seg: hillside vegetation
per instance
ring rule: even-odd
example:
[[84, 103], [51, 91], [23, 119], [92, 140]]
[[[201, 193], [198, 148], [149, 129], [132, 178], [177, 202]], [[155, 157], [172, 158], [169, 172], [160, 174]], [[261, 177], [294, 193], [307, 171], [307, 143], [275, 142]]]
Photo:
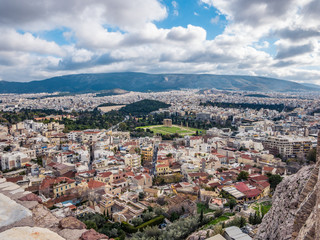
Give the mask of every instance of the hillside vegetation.
[[[268, 92], [272, 91], [281, 92], [319, 91], [319, 88], [314, 88], [294, 82], [271, 78], [252, 76], [226, 75], [196, 74], [152, 74], [128, 72], [121, 72], [119, 73], [80, 74], [60, 76], [40, 81], [22, 82], [18, 82], [0, 81], [0, 93], [33, 93], [46, 92], [50, 93], [55, 92], [68, 92], [72, 93], [95, 92], [106, 90], [121, 89], [121, 91], [116, 91], [118, 94], [127, 91], [155, 91], [174, 90], [183, 88], [198, 89], [209, 89], [214, 88], [224, 90], [234, 90], [253, 91]], [[112, 94], [116, 93], [106, 91], [98, 94], [98, 96], [102, 96]]]

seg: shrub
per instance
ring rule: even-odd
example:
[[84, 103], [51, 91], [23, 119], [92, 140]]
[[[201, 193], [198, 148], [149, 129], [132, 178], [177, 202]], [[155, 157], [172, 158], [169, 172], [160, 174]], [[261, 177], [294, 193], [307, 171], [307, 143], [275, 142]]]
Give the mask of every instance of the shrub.
[[143, 220], [139, 217], [135, 217], [137, 218], [132, 219], [132, 224], [136, 227], [142, 224], [143, 222]]
[[225, 225], [227, 226], [225, 227], [236, 226], [240, 228], [244, 227], [246, 224], [246, 220], [245, 218], [241, 216], [242, 217], [237, 217], [232, 220]]
[[223, 215], [224, 212], [223, 209], [219, 209], [215, 211], [214, 216], [217, 218]]
[[137, 229], [139, 229], [137, 230], [142, 229], [148, 226], [155, 226], [160, 224], [164, 221], [165, 217], [162, 215], [160, 216], [159, 216], [138, 226]]
[[122, 222], [122, 228], [125, 232], [129, 233], [133, 233], [137, 232], [137, 228], [136, 228], [132, 225], [126, 222]]
[[162, 215], [161, 215], [142, 224], [136, 227], [126, 222], [122, 222], [122, 228], [125, 232], [130, 233], [135, 233], [139, 230], [141, 230], [147, 227], [150, 227], [155, 226], [160, 224], [164, 221], [165, 217]]
[[93, 229], [97, 231], [98, 230], [97, 226], [95, 222], [90, 220], [88, 220], [84, 222], [88, 230], [89, 229]]

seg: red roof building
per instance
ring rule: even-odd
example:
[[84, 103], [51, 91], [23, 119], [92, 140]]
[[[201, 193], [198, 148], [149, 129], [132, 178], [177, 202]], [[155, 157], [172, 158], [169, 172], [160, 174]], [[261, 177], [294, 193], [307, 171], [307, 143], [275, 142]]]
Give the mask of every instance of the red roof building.
[[89, 189], [93, 190], [103, 188], [105, 185], [105, 183], [99, 181], [91, 180], [87, 183]]

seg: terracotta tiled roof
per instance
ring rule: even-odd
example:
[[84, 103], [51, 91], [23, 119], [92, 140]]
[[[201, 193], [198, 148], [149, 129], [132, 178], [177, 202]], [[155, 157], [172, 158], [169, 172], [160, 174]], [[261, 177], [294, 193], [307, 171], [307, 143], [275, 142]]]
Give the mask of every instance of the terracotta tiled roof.
[[100, 173], [96, 176], [103, 177], [109, 177], [114, 173], [110, 172], [103, 172], [101, 173]]
[[87, 174], [85, 173], [90, 174], [95, 174], [96, 170], [94, 168], [93, 170], [85, 171], [76, 173], [76, 176], [79, 176], [81, 174]]
[[167, 167], [169, 167], [169, 164], [159, 164], [161, 165], [157, 165], [156, 168]]
[[273, 171], [274, 168], [265, 166], [264, 165], [263, 170], [269, 172]]
[[249, 178], [250, 180], [256, 182], [264, 181], [268, 180], [268, 177], [264, 175], [256, 175], [251, 177], [250, 175]]
[[126, 172], [126, 176], [129, 177], [130, 176], [134, 176], [134, 173], [132, 172]]
[[55, 184], [60, 184], [62, 182], [67, 182], [68, 184], [73, 183], [76, 181], [67, 177], [60, 177], [54, 178], [50, 177], [46, 177], [42, 182], [40, 186], [40, 190], [46, 189]]
[[16, 176], [18, 177], [14, 177], [6, 178], [7, 182], [11, 182], [15, 183], [19, 181], [23, 180], [23, 176]]
[[135, 176], [134, 179], [139, 180], [143, 179], [143, 176], [141, 175], [137, 175], [139, 176]]
[[91, 180], [86, 184], [88, 184], [88, 188], [91, 189], [95, 189], [100, 188], [105, 186], [105, 183], [99, 182], [100, 181]]

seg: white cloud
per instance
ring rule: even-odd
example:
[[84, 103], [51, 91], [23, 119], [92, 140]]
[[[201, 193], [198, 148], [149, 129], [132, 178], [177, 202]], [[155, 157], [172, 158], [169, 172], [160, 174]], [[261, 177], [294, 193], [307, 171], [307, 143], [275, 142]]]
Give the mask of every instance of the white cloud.
[[[166, 6], [160, 0], [138, 0], [134, 1], [120, 0], [70, 0], [66, 1], [56, 0], [38, 1], [0, 0], [0, 78], [7, 80], [25, 80], [40, 79], [51, 76], [75, 73], [122, 71], [205, 73], [259, 75], [298, 80], [320, 80], [320, 51], [319, 42], [320, 32], [319, 1], [315, 0], [201, 0], [204, 8], [218, 16], [211, 18], [211, 23], [216, 24], [226, 18], [227, 24], [223, 32], [212, 40], [207, 40], [207, 32], [203, 27], [190, 24], [186, 27], [176, 26], [167, 29], [157, 27], [156, 22], [165, 19], [168, 15]], [[61, 37], [70, 42], [65, 45], [61, 45], [37, 36], [40, 31], [48, 31], [58, 29], [66, 29]], [[173, 14], [179, 14], [179, 4], [172, 0]]]
[[215, 17], [210, 19], [210, 23], [215, 24], [217, 24], [219, 22], [220, 18], [218, 15], [216, 16]]
[[137, 0], [133, 1], [119, 0], [93, 0], [89, 1], [85, 0], [46, 0], [45, 2], [36, 0], [30, 0], [22, 2], [19, 0], [0, 0], [0, 24], [16, 28], [22, 28], [26, 30], [44, 30], [53, 29], [60, 26], [72, 27], [83, 24], [88, 21], [93, 21], [100, 24], [107, 24], [117, 26], [125, 30], [141, 27], [144, 23], [156, 20], [163, 20], [167, 15], [166, 8], [156, 0]]
[[203, 28], [194, 26], [189, 24], [187, 27], [188, 28], [179, 27], [175, 27], [170, 30], [167, 35], [167, 38], [170, 40], [186, 42], [193, 41], [204, 41], [206, 38], [206, 32]]
[[172, 1], [171, 3], [173, 7], [173, 14], [174, 16], [178, 16], [179, 14], [178, 7], [178, 3], [176, 1]]
[[57, 56], [62, 56], [63, 52], [59, 46], [54, 42], [49, 42], [45, 40], [35, 37], [30, 33], [21, 34], [15, 31], [14, 29], [0, 28], [0, 36], [1, 34], [0, 43], [0, 51], [10, 51], [31, 52], [41, 54], [51, 54]]

